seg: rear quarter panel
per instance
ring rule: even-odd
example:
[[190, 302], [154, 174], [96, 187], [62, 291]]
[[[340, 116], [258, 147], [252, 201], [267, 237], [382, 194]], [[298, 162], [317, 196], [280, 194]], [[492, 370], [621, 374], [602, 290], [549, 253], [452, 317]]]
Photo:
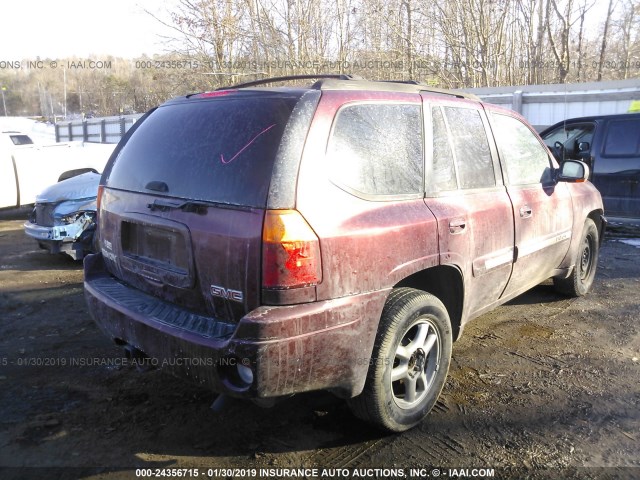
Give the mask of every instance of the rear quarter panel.
[[338, 109], [348, 101], [386, 100], [421, 104], [420, 97], [415, 95], [368, 92], [324, 92], [310, 130], [303, 155], [298, 182], [296, 207], [306, 219], [319, 237], [323, 264], [323, 279], [317, 290], [319, 300], [390, 288], [408, 275], [439, 263], [438, 252], [437, 227], [435, 218], [425, 205], [421, 195], [403, 200], [379, 201], [365, 200], [345, 191], [332, 183], [325, 154], [333, 120]]
[[418, 95], [396, 95], [359, 92], [324, 92], [308, 134], [299, 173], [296, 200], [296, 207], [306, 219], [320, 239], [323, 277], [317, 288], [317, 301], [376, 291], [380, 292], [360, 314], [359, 355], [365, 357], [371, 355], [376, 332], [388, 291], [401, 280], [414, 273], [438, 265], [439, 260], [436, 219], [424, 204], [422, 195], [404, 200], [382, 201], [369, 201], [348, 193], [331, 182], [326, 156], [327, 142], [336, 112], [346, 102], [370, 99], [379, 95], [380, 100], [392, 97], [394, 101], [421, 103]]
[[[336, 112], [346, 102], [375, 98], [377, 94], [370, 92], [324, 92], [310, 128], [302, 158], [298, 179], [296, 207], [314, 230], [320, 240], [323, 278], [317, 288], [317, 301], [353, 296], [373, 292], [365, 308], [359, 309], [355, 315], [352, 336], [343, 334], [340, 342], [335, 342], [335, 356], [353, 357], [354, 345], [359, 361], [370, 357], [383, 308], [389, 291], [396, 284], [413, 273], [439, 264], [437, 226], [435, 218], [426, 206], [422, 194], [408, 200], [376, 201], [365, 200], [345, 191], [332, 183], [326, 155], [328, 139]], [[418, 95], [380, 94], [380, 99], [388, 99], [391, 95], [395, 101], [421, 103]], [[352, 394], [360, 391], [360, 384]]]

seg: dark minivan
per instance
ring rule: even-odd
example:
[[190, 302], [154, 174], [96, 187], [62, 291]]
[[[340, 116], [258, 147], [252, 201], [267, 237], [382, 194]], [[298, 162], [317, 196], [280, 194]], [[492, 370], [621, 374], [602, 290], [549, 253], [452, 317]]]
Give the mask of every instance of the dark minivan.
[[463, 94], [431, 89], [424, 84], [362, 81], [340, 75], [303, 87], [261, 87], [249, 84], [177, 98], [151, 111], [129, 131], [110, 159], [99, 186], [98, 236], [100, 253], [85, 258], [85, 294], [92, 314], [104, 332], [136, 359], [147, 355], [169, 370], [223, 394], [265, 402], [300, 392], [326, 389], [347, 400], [356, 415], [389, 431], [403, 431], [419, 423], [434, 405], [447, 378], [453, 344], [467, 322], [550, 278], [561, 293], [576, 296], [587, 294], [593, 282], [605, 222], [600, 194], [587, 180], [588, 168], [582, 162], [569, 160], [558, 166], [546, 146], [521, 116]]
[[561, 161], [565, 159], [576, 159], [585, 162], [590, 168], [590, 179], [601, 194], [608, 219], [615, 222], [640, 224], [640, 113], [634, 114], [625, 114], [596, 116], [567, 119], [546, 129], [540, 134], [546, 145], [551, 148], [555, 156]]

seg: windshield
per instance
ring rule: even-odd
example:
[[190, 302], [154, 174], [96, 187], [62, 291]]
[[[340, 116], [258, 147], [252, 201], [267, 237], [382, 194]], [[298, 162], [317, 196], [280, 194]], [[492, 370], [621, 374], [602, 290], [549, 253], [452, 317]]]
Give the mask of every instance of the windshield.
[[212, 100], [190, 101], [162, 106], [148, 116], [132, 135], [115, 160], [107, 182], [108, 187], [186, 199], [261, 207], [265, 206], [274, 162], [283, 132], [298, 97], [291, 95], [279, 95], [259, 96], [252, 95]]

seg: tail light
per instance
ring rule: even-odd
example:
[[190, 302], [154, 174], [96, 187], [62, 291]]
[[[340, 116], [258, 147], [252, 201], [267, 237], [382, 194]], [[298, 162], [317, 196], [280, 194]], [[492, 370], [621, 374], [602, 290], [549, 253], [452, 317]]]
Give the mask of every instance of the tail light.
[[104, 185], [99, 185], [98, 188], [96, 200], [96, 217], [95, 215], [96, 230], [94, 234], [94, 242], [93, 246], [95, 251], [99, 250], [98, 246], [100, 245], [99, 238], [99, 222], [100, 210], [102, 202], [102, 198], [104, 191]]
[[320, 283], [322, 278], [321, 257], [318, 237], [299, 212], [295, 210], [267, 210], [263, 230], [263, 258], [262, 269], [263, 289], [289, 289], [312, 286]]
[[99, 212], [100, 210], [101, 205], [102, 201], [102, 195], [104, 191], [104, 185], [99, 185], [98, 188], [96, 202], [96, 211]]

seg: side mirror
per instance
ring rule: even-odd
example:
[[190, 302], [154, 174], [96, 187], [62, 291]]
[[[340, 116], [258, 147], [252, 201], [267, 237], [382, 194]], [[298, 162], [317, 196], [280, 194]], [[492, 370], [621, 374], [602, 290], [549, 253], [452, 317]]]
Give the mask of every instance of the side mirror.
[[559, 163], [563, 162], [564, 160], [565, 154], [565, 150], [564, 146], [561, 142], [557, 141], [556, 140], [553, 147], [549, 147], [553, 155]]
[[590, 146], [589, 142], [579, 142], [578, 145], [578, 153], [584, 153], [589, 151], [590, 150]]
[[583, 162], [575, 160], [566, 160], [561, 164], [557, 174], [556, 181], [561, 182], [576, 183], [585, 182], [589, 176], [589, 167]]

